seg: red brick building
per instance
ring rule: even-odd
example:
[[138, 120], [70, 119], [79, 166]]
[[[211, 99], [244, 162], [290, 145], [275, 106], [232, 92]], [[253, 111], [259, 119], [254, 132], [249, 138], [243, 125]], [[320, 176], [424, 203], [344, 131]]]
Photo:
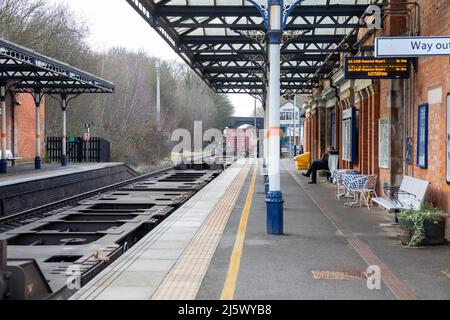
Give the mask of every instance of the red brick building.
[[[6, 105], [7, 128], [6, 132], [7, 146], [7, 150], [10, 150], [15, 157], [22, 158], [19, 162], [24, 162], [29, 163], [34, 162], [36, 155], [36, 109], [33, 97], [29, 94], [19, 94], [15, 95], [10, 92], [7, 94]], [[41, 126], [42, 132], [44, 132], [45, 116], [45, 108], [43, 103], [40, 109], [41, 115]], [[41, 149], [44, 150], [44, 137], [41, 135]], [[41, 158], [45, 157], [43, 151], [42, 151]]]
[[[343, 69], [336, 70], [331, 81], [324, 81], [309, 98], [306, 104], [305, 141], [305, 150], [311, 152], [316, 159], [332, 145], [340, 150], [340, 168], [354, 168], [365, 174], [377, 174], [379, 178], [378, 191], [382, 194], [383, 185], [400, 185], [403, 174], [431, 181], [427, 200], [443, 210], [450, 212], [450, 185], [447, 178], [448, 144], [447, 121], [447, 100], [450, 93], [450, 57], [446, 56], [419, 57], [416, 68], [408, 80], [349, 80], [345, 78]], [[384, 36], [450, 36], [450, 5], [448, 0], [417, 0], [417, 7], [402, 0], [392, 1], [386, 8], [382, 30], [372, 31], [365, 29], [360, 32], [359, 37], [361, 45], [370, 46], [374, 44], [375, 37]], [[428, 104], [429, 115], [428, 122], [428, 168], [420, 168], [417, 162], [418, 118], [419, 106]], [[354, 115], [357, 126], [356, 146], [349, 151], [347, 146], [349, 139], [344, 131], [346, 122], [351, 116], [352, 108], [356, 108]], [[373, 56], [371, 51], [358, 54], [360, 55]]]

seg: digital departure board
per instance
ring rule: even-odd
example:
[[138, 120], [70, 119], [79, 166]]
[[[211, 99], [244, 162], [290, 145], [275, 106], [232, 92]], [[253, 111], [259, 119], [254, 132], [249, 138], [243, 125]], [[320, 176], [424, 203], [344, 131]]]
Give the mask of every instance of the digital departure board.
[[347, 57], [345, 60], [345, 75], [346, 79], [408, 79], [410, 76], [410, 60], [406, 58], [385, 58], [363, 57]]

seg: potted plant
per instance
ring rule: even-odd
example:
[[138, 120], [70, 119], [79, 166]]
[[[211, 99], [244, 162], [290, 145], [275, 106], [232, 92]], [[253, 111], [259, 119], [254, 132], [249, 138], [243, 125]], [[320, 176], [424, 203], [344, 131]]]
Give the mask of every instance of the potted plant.
[[402, 243], [411, 247], [415, 247], [429, 245], [441, 245], [446, 243], [445, 234], [446, 219], [448, 214], [438, 209], [434, 208], [429, 205], [425, 205], [419, 210], [415, 210], [411, 209], [398, 214], [399, 223], [403, 230], [400, 236]]

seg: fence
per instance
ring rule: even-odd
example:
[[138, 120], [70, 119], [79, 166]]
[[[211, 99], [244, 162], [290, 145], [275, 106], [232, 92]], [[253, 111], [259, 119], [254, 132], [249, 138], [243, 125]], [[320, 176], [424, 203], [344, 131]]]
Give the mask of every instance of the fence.
[[[73, 138], [69, 138], [66, 142], [68, 162], [110, 162], [110, 144], [106, 139], [92, 137], [89, 141], [85, 141], [80, 137]], [[61, 160], [62, 152], [62, 137], [47, 137], [46, 144], [46, 154], [48, 162], [58, 162]]]

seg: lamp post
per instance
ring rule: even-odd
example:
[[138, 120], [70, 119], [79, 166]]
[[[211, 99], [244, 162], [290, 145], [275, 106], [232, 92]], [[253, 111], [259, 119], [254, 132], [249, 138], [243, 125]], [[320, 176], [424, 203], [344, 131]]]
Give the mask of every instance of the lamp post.
[[160, 81], [161, 65], [159, 60], [156, 60], [155, 67], [156, 67], [157, 79], [157, 95], [156, 93], [157, 99], [156, 105], [157, 109], [157, 124], [159, 128], [161, 124], [161, 107], [160, 86]]

